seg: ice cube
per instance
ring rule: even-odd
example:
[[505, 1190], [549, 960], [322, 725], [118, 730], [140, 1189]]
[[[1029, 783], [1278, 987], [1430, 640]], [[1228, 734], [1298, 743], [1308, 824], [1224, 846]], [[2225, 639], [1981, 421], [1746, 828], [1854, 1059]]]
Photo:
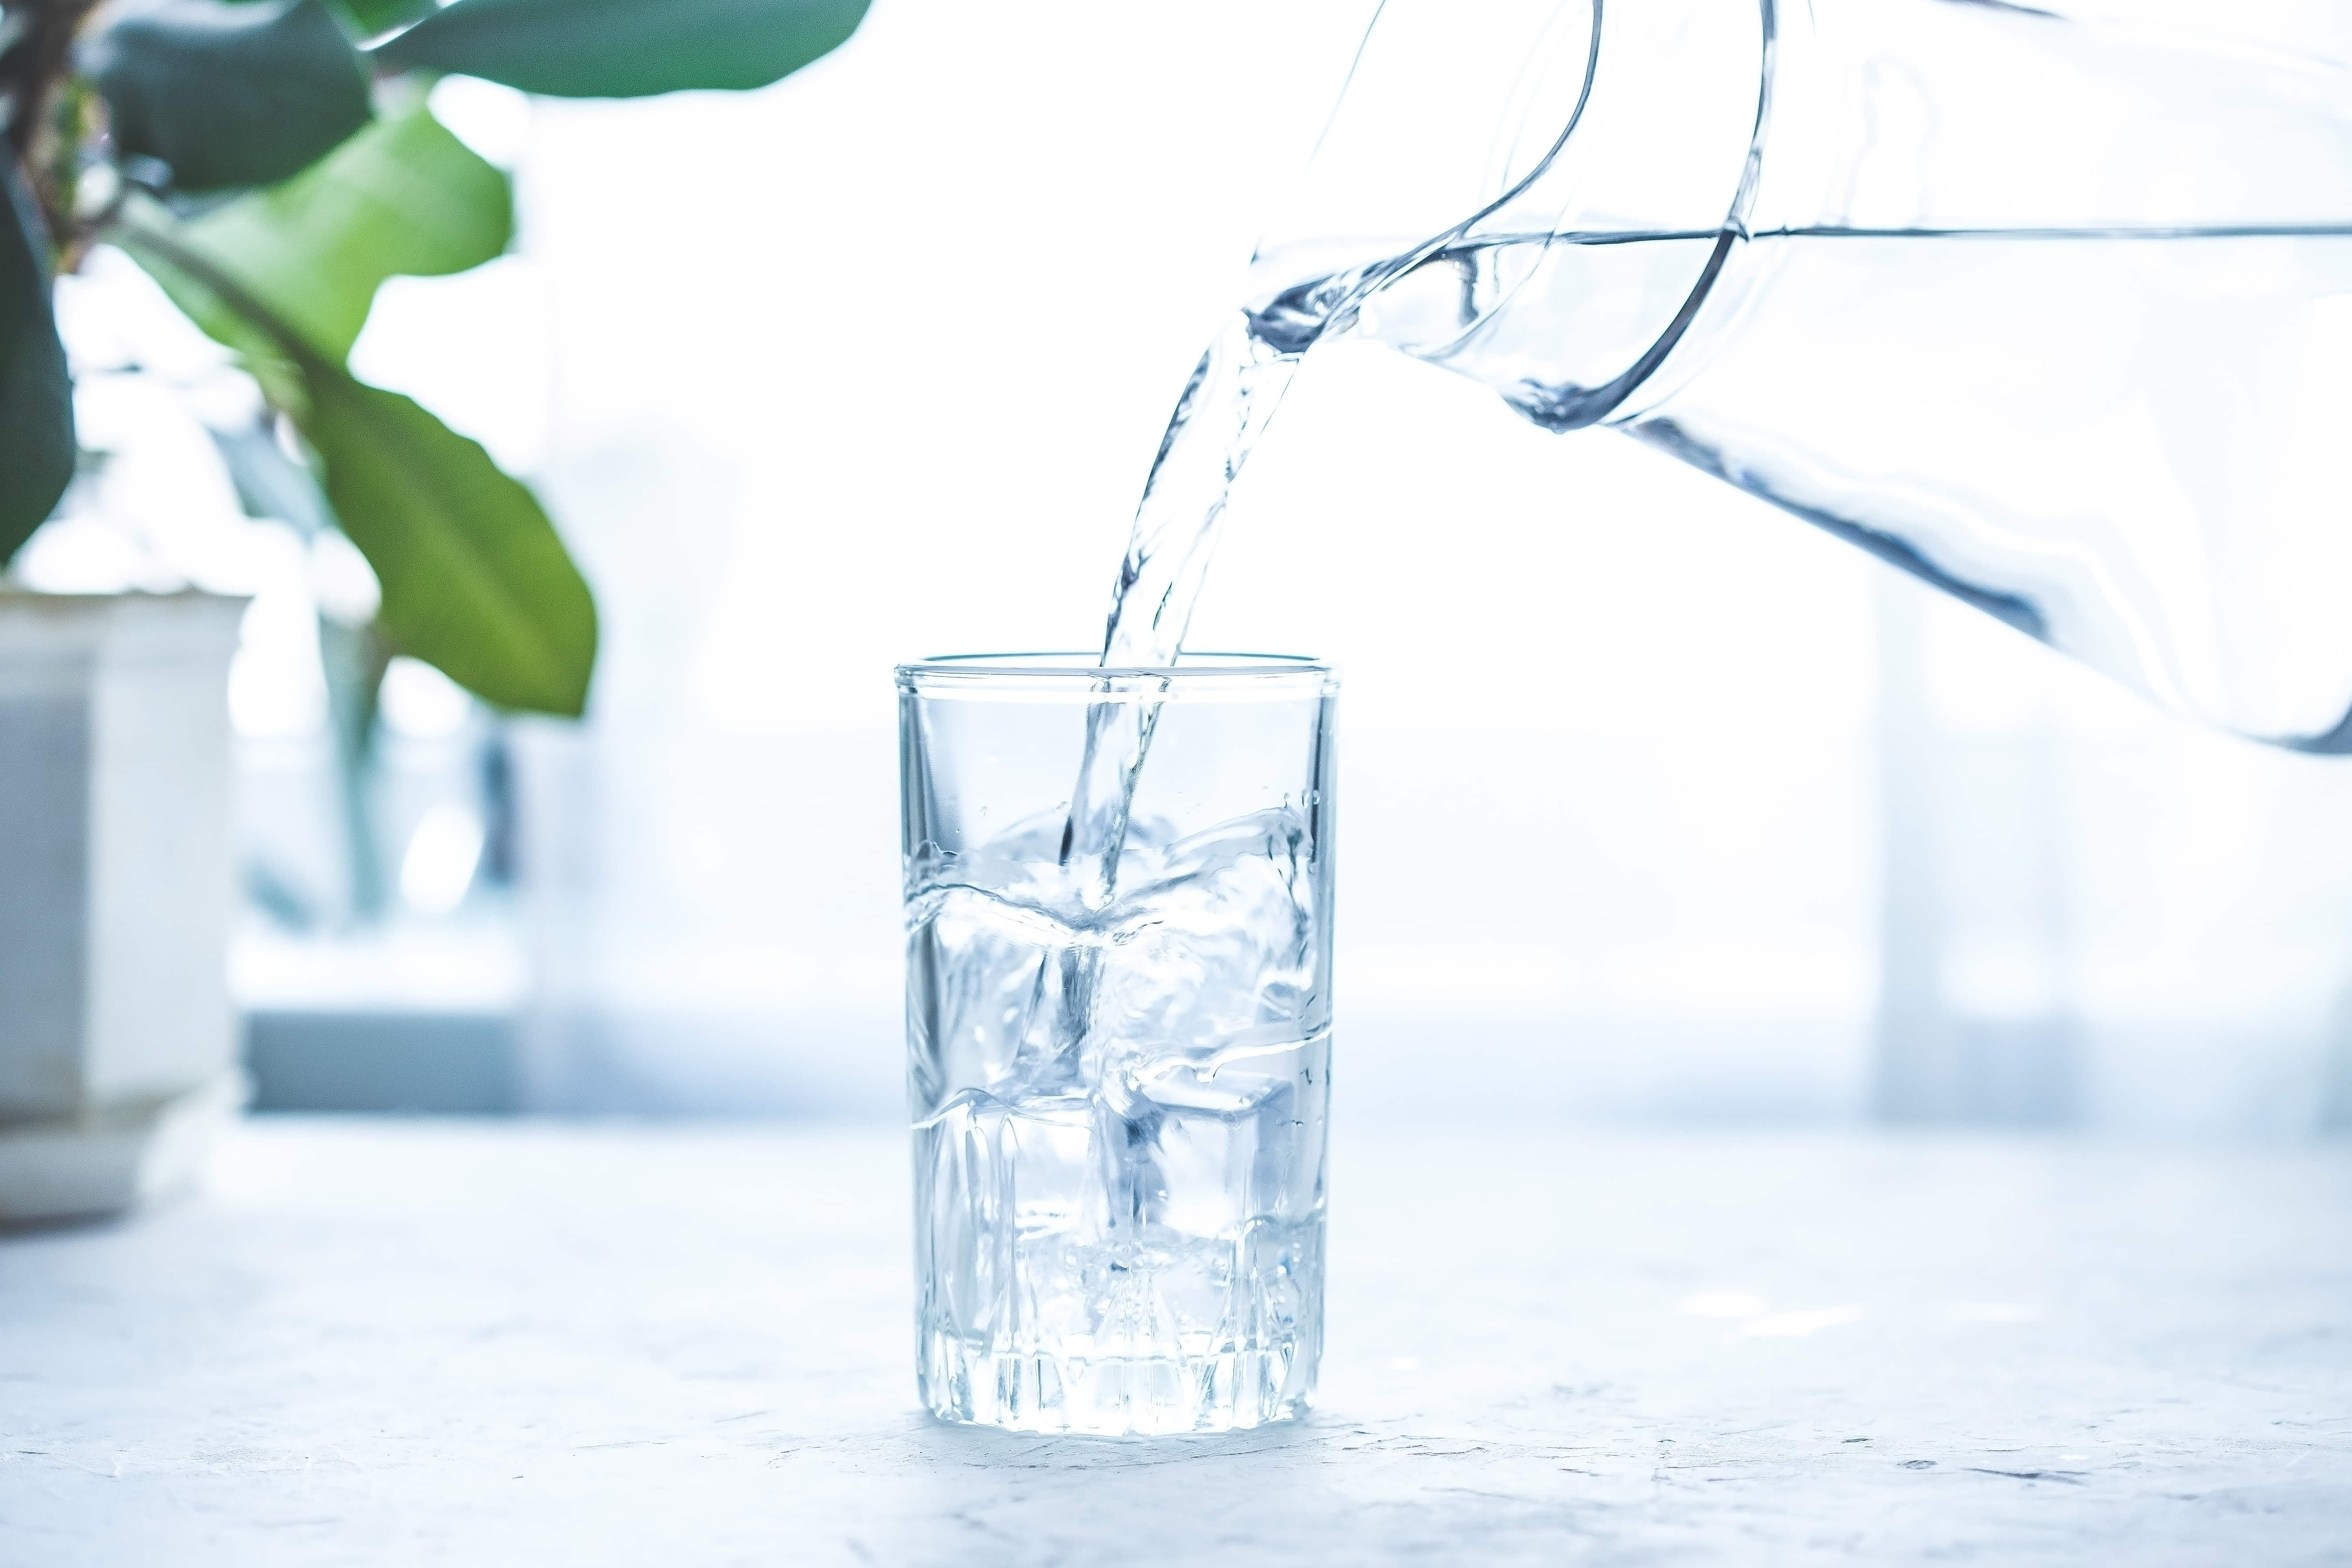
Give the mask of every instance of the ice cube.
[[1101, 919], [1108, 937], [1091, 1016], [1097, 1043], [1111, 1055], [1207, 1049], [1244, 1037], [1313, 1033], [1328, 1009], [1318, 981], [1319, 942], [1310, 880], [1301, 874], [1298, 846], [1286, 834], [1252, 818], [1247, 832], [1231, 829], [1173, 845], [1155, 873], [1128, 889]]
[[1074, 1087], [1076, 1082], [1093, 988], [1097, 950], [1055, 916], [978, 888], [955, 886], [938, 889], [912, 909], [908, 942], [910, 1047], [919, 1107], [941, 1104], [959, 1089], [982, 1089], [999, 1094]]
[[918, 1243], [929, 1251], [924, 1277], [933, 1281], [937, 1298], [927, 1310], [966, 1337], [1003, 1350], [1045, 1343], [1086, 1327], [1088, 1311], [1076, 1256], [1101, 1211], [1103, 1189], [1093, 1146], [1096, 1110], [1087, 1097], [1034, 1097], [1008, 1102], [977, 1090], [963, 1090], [938, 1112], [918, 1123]]
[[[1199, 1237], [1234, 1238], [1261, 1212], [1258, 1171], [1263, 1142], [1258, 1115], [1163, 1107], [1157, 1116], [1150, 1154], [1154, 1180], [1149, 1217], [1179, 1232]], [[1276, 1096], [1286, 1096], [1286, 1086], [1282, 1086]]]
[[1155, 1095], [1138, 1099], [1097, 1140], [1109, 1152], [1112, 1192], [1098, 1275], [1088, 1283], [1096, 1306], [1096, 1347], [1116, 1342], [1124, 1353], [1200, 1357], [1261, 1342], [1273, 1329], [1286, 1332], [1300, 1314], [1298, 1289], [1278, 1258], [1264, 1256], [1271, 1233], [1298, 1231], [1293, 1214], [1312, 1224], [1315, 1215], [1294, 1205], [1293, 1193], [1316, 1186], [1311, 1173], [1301, 1182], [1301, 1163], [1319, 1163], [1320, 1130], [1301, 1135], [1298, 1085], [1269, 1072], [1234, 1070], [1209, 1078], [1172, 1062], [1153, 1079]]

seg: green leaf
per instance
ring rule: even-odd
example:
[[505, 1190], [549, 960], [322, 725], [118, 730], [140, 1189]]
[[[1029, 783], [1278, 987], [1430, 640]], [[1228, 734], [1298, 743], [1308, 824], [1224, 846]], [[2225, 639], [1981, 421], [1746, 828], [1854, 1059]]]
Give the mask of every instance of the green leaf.
[[184, 236], [151, 204], [131, 209], [111, 233], [178, 298], [190, 289], [212, 315], [205, 329], [226, 343], [261, 343], [269, 359], [257, 365], [274, 404], [294, 415], [323, 468], [327, 499], [342, 529], [375, 568], [382, 592], [378, 623], [402, 651], [428, 662], [494, 705], [572, 716], [583, 711], [598, 637], [593, 597], [531, 491], [499, 469], [479, 445], [451, 431], [410, 399], [359, 383], [215, 258], [182, 244]]
[[0, 143], [0, 565], [4, 565], [50, 514], [72, 478], [77, 455], [69, 379], [51, 307], [48, 235], [15, 160]]
[[306, 364], [310, 392], [304, 431], [324, 463], [327, 492], [342, 526], [377, 571], [383, 593], [378, 622], [400, 649], [434, 665], [484, 700], [502, 707], [577, 717], [583, 710], [598, 638], [593, 599], [530, 489], [498, 468], [479, 445], [451, 431], [409, 398], [361, 384], [333, 365]]
[[289, 5], [228, 5], [219, 0], [170, 0], [159, 7], [135, 12], [98, 34], [87, 47], [84, 63], [109, 105], [112, 135], [120, 152], [157, 158], [171, 167], [176, 186], [194, 191], [273, 183], [296, 174], [362, 127], [371, 117], [367, 65], [321, 0], [300, 0]]
[[829, 52], [850, 37], [866, 13], [868, 0], [456, 0], [373, 51], [379, 65], [469, 74], [539, 93], [573, 97], [636, 97], [692, 89], [752, 89], [772, 83]]
[[503, 254], [512, 234], [512, 199], [508, 177], [464, 145], [422, 108], [375, 122], [321, 162], [281, 185], [241, 196], [192, 221], [179, 222], [151, 201], [133, 206], [125, 245], [205, 331], [264, 365], [277, 346], [194, 275], [138, 243], [141, 231], [157, 232], [229, 279], [299, 337], [305, 349], [336, 364], [348, 357], [382, 282], [393, 274], [439, 275], [465, 270]]

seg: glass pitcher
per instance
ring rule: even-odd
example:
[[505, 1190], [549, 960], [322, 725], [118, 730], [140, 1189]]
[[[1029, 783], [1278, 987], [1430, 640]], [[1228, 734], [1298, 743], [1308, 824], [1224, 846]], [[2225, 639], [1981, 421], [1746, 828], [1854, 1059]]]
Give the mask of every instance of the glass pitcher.
[[1255, 258], [1247, 318], [1265, 344], [1296, 353], [1328, 331], [1351, 331], [1483, 383], [1546, 427], [1614, 426], [1823, 527], [2170, 704], [2243, 732], [2316, 752], [2352, 745], [2352, 14], [2345, 5], [2254, 4], [2223, 22], [2183, 4], [1924, 0], [1385, 0], [1307, 173]]

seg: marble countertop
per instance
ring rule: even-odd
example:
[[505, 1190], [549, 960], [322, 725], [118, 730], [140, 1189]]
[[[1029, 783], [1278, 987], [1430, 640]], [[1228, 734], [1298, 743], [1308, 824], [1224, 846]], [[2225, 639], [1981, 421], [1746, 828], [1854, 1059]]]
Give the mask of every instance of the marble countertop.
[[1343, 1563], [2352, 1563], [2352, 1147], [2231, 1152], [1931, 1137], [1384, 1133], [1344, 1121], [1335, 1150], [1329, 1342], [1319, 1412], [1305, 1425], [1225, 1438], [1117, 1444], [943, 1429], [913, 1409], [904, 1140], [886, 1131], [257, 1120], [235, 1135], [203, 1194], [121, 1223], [0, 1238], [0, 1563], [32, 1564], [1001, 1564]]

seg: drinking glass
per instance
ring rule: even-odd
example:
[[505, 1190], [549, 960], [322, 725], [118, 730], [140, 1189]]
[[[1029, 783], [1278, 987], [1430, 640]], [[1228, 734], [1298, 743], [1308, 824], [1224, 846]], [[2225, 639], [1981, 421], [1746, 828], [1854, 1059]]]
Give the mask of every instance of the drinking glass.
[[[909, 1075], [916, 1201], [919, 1385], [940, 1418], [1028, 1431], [1132, 1435], [1228, 1431], [1297, 1416], [1312, 1396], [1321, 1338], [1326, 1126], [1329, 1067], [1336, 676], [1303, 658], [1198, 654], [1162, 668], [1101, 668], [1082, 654], [937, 658], [899, 668]], [[1120, 782], [1090, 830], [1071, 822], [1103, 755]]]

